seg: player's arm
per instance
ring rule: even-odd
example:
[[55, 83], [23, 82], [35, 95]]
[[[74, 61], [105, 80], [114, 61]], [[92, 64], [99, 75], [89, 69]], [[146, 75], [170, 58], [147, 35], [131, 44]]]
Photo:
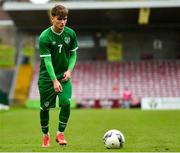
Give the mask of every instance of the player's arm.
[[51, 56], [46, 56], [48, 57], [44, 57], [44, 60], [47, 71], [50, 76], [51, 80], [52, 80], [55, 92], [61, 92], [62, 91], [62, 87], [60, 83], [57, 79], [54, 71], [52, 63]]
[[69, 62], [68, 70], [74, 71], [73, 70], [76, 62], [77, 56], [77, 55], [76, 51], [71, 51]]
[[70, 56], [68, 70], [73, 71], [73, 69], [75, 65], [77, 57], [76, 50], [77, 52], [78, 46], [77, 37], [75, 32], [73, 32], [72, 37], [72, 47], [71, 45], [72, 48], [70, 50]]
[[71, 74], [75, 65], [77, 57], [76, 51], [71, 51], [69, 62], [68, 70], [64, 73], [62, 81], [67, 81], [70, 77], [71, 79]]
[[63, 78], [62, 82], [63, 81], [67, 81], [70, 77], [71, 79], [71, 74], [75, 65], [77, 57], [76, 50], [77, 52], [78, 46], [76, 34], [77, 33], [73, 32], [72, 37], [72, 47], [71, 45], [72, 48], [70, 50], [70, 56], [68, 70], [64, 73]]
[[48, 57], [44, 57], [44, 62], [48, 73], [51, 79], [52, 80], [56, 79], [56, 77], [52, 64], [51, 56], [46, 56]]

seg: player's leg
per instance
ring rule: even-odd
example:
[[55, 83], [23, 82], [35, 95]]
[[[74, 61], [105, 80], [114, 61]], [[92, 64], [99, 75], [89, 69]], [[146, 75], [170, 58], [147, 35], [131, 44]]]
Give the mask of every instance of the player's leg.
[[49, 110], [40, 110], [40, 119], [41, 129], [43, 134], [42, 147], [48, 147], [50, 144], [49, 128]]
[[64, 82], [62, 83], [63, 91], [63, 92], [58, 95], [59, 97], [59, 104], [61, 108], [59, 115], [59, 122], [57, 135], [56, 140], [60, 145], [66, 145], [67, 143], [67, 142], [64, 138], [64, 132], [66, 128], [67, 123], [70, 115], [70, 100], [72, 93], [72, 87], [71, 80], [66, 81], [68, 82]]
[[56, 93], [54, 91], [53, 86], [50, 86], [52, 85], [47, 83], [44, 85], [43, 83], [43, 86], [39, 86], [40, 100], [40, 122], [41, 128], [43, 135], [42, 147], [48, 147], [50, 144], [49, 126], [49, 110], [51, 107], [55, 107], [56, 97]]

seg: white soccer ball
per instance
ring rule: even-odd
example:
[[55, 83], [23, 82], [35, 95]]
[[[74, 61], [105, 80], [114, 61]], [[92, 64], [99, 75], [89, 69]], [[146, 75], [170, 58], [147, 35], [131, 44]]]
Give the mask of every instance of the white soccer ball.
[[123, 134], [119, 130], [113, 129], [112, 129], [108, 131], [104, 134], [103, 139], [105, 147], [109, 149], [115, 149], [122, 148], [125, 142], [125, 138]]

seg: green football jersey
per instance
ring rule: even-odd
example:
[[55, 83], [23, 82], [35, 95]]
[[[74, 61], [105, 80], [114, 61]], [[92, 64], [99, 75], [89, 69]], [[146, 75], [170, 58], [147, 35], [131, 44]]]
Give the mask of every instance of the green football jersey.
[[52, 63], [56, 77], [59, 79], [61, 79], [62, 78], [65, 71], [67, 71], [69, 63], [70, 56], [71, 52], [77, 51], [78, 47], [76, 34], [71, 28], [67, 27], [64, 27], [63, 31], [59, 33], [57, 33], [52, 29], [54, 28], [50, 27], [48, 28], [42, 32], [39, 38], [40, 59], [40, 65], [39, 80], [49, 81], [51, 80], [49, 75], [46, 69], [45, 63], [44, 61], [44, 57], [51, 56], [52, 62]]

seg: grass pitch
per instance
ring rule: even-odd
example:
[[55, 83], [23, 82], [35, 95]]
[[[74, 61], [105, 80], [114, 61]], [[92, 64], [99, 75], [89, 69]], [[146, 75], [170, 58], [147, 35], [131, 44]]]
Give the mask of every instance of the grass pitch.
[[[0, 151], [3, 152], [69, 152], [180, 152], [180, 111], [143, 111], [139, 109], [110, 109], [112, 110], [104, 109], [74, 109], [71, 111], [71, 115], [65, 134], [66, 138], [68, 141], [68, 145], [63, 147], [58, 145], [55, 141], [55, 137], [58, 121], [58, 109], [51, 109], [50, 114], [50, 123], [51, 145], [49, 148], [41, 148], [41, 138], [42, 136], [39, 123], [39, 109], [15, 108], [11, 108], [10, 111], [0, 111]], [[126, 141], [123, 149], [106, 149], [103, 144], [102, 138], [105, 132], [110, 129], [117, 129], [121, 131], [125, 136]]]

